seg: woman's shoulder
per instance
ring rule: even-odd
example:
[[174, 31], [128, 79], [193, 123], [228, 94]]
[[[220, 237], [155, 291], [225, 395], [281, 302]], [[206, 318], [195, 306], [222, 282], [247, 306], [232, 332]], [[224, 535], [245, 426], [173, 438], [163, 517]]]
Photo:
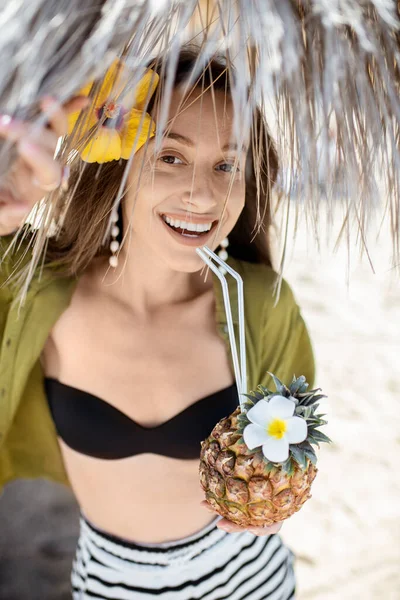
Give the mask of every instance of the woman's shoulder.
[[[12, 281], [21, 273], [26, 269], [30, 269], [30, 265], [33, 255], [33, 248], [35, 237], [35, 233], [30, 224], [26, 223], [18, 233], [6, 235], [0, 237], [0, 287], [5, 284], [8, 284], [8, 278]], [[35, 269], [32, 274], [31, 278], [35, 280], [37, 269]], [[43, 266], [41, 260], [38, 262]]]
[[74, 278], [62, 275], [58, 276], [56, 263], [48, 263], [40, 258], [36, 262], [32, 268], [34, 234], [30, 228], [26, 228], [16, 236], [14, 234], [0, 237], [0, 301], [5, 297], [9, 301], [17, 298], [21, 298], [20, 294], [24, 286], [24, 282], [29, 281], [27, 289], [27, 293], [35, 294], [52, 284], [54, 288], [60, 289], [62, 291], [64, 287], [67, 293]]

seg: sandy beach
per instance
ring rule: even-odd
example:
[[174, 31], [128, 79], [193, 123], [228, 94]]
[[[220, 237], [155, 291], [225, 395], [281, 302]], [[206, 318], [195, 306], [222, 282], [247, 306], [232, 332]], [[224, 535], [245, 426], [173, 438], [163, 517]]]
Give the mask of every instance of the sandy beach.
[[[295, 246], [290, 244], [284, 275], [291, 285], [309, 328], [317, 361], [317, 384], [329, 398], [320, 405], [330, 423], [323, 429], [335, 443], [317, 450], [319, 472], [312, 486], [312, 499], [282, 526], [280, 534], [297, 555], [298, 600], [400, 600], [400, 482], [397, 469], [400, 456], [400, 382], [396, 380], [400, 373], [400, 277], [390, 270], [390, 245], [387, 226], [377, 243], [372, 234], [369, 248], [375, 269], [375, 275], [365, 258], [360, 262], [353, 242], [349, 272], [350, 286], [346, 285], [347, 258], [345, 243], [334, 256], [333, 242], [317, 251], [311, 229], [307, 229], [303, 218], [300, 223]], [[78, 510], [70, 493], [59, 486], [42, 481], [28, 481], [11, 484], [0, 499], [0, 600], [65, 600], [69, 598], [69, 571], [78, 530]]]

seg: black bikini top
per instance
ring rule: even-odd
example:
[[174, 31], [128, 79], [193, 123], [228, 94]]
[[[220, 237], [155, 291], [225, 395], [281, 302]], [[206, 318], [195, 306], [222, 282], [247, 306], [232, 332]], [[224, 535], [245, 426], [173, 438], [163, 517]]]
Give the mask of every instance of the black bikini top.
[[122, 412], [107, 402], [87, 392], [62, 383], [56, 379], [47, 377], [44, 381], [49, 405], [58, 434], [69, 447], [83, 454], [102, 459], [120, 459], [144, 453], [152, 453], [180, 459], [194, 459], [200, 457], [200, 443], [207, 438], [218, 421], [234, 412], [238, 405], [238, 391], [235, 383], [228, 387], [197, 401], [167, 421], [155, 427], [145, 427], [138, 424]]

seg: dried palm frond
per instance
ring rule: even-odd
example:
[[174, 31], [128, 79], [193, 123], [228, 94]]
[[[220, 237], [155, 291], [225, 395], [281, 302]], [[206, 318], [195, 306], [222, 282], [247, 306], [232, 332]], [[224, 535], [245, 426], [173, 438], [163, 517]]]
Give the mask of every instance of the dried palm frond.
[[[54, 93], [64, 102], [92, 76], [101, 77], [115, 56], [121, 56], [136, 71], [138, 80], [150, 59], [168, 54], [167, 73], [172, 81], [176, 58], [182, 45], [190, 40], [200, 46], [199, 70], [216, 53], [225, 55], [228, 69], [235, 69], [236, 76], [232, 78], [233, 98], [236, 110], [235, 136], [238, 142], [248, 129], [254, 103], [263, 106], [274, 135], [282, 167], [277, 186], [277, 204], [286, 202], [286, 211], [304, 209], [314, 235], [318, 236], [318, 216], [322, 205], [328, 212], [339, 202], [344, 209], [342, 235], [348, 241], [348, 229], [356, 223], [363, 245], [370, 221], [377, 218], [376, 210], [380, 205], [388, 215], [393, 252], [392, 266], [400, 264], [399, 48], [399, 4], [392, 0], [30, 0], [8, 0], [0, 11], [0, 111], [25, 117], [37, 116], [37, 100], [44, 93]], [[33, 242], [33, 258], [29, 271], [25, 273], [26, 287], [45, 246], [53, 216], [61, 211], [57, 192], [45, 199], [41, 225]], [[77, 142], [77, 135], [64, 141], [59, 153], [62, 160], [72, 160], [71, 150]], [[0, 149], [0, 173], [6, 173], [13, 155], [3, 143]], [[165, 120], [168, 98], [166, 94], [159, 119]], [[124, 179], [115, 203], [119, 203], [124, 187]], [[62, 198], [63, 211], [68, 208], [68, 198]], [[282, 252], [281, 273], [285, 256]]]

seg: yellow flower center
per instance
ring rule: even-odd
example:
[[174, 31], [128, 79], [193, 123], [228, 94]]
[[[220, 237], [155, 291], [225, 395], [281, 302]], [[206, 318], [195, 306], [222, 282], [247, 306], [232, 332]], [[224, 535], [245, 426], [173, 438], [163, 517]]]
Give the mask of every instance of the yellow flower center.
[[104, 105], [103, 110], [103, 115], [104, 113], [107, 118], [115, 118], [119, 116], [120, 110], [120, 106], [113, 101], [109, 101]]
[[275, 419], [269, 423], [267, 430], [268, 435], [277, 439], [281, 439], [286, 431], [287, 430], [287, 426], [285, 421], [280, 419]]
[[109, 129], [115, 129], [118, 131], [120, 131], [124, 125], [124, 118], [127, 112], [122, 105], [118, 104], [113, 100], [107, 100], [101, 107], [96, 109], [97, 118], [102, 121], [102, 127]]

